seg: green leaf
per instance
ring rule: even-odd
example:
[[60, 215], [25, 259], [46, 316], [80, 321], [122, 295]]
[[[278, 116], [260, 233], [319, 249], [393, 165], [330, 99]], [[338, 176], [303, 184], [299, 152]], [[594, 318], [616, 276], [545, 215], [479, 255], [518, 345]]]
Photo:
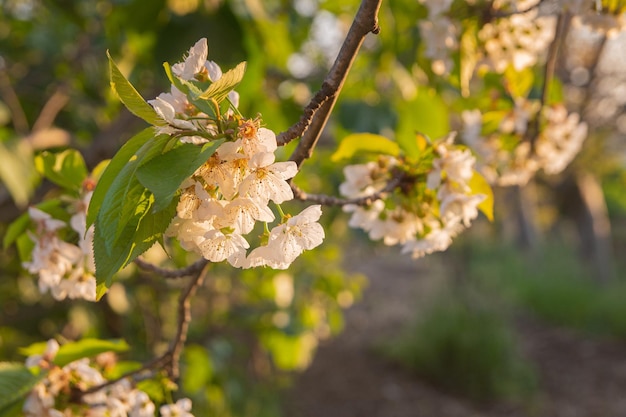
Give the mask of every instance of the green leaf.
[[95, 223], [106, 243], [107, 250], [111, 250], [125, 226], [135, 215], [136, 210], [145, 196], [145, 189], [139, 182], [135, 174], [140, 164], [160, 154], [170, 139], [166, 134], [149, 139], [133, 154], [110, 184], [106, 192]]
[[534, 82], [534, 74], [532, 68], [527, 68], [521, 71], [518, 71], [510, 64], [504, 72], [505, 81], [505, 85], [510, 95], [514, 98], [526, 98], [532, 87]]
[[134, 155], [136, 151], [148, 141], [156, 136], [153, 128], [149, 127], [129, 139], [115, 155], [109, 163], [99, 179], [89, 204], [87, 219], [87, 227], [91, 226], [95, 221], [98, 214], [110, 187], [121, 171]]
[[45, 151], [35, 157], [35, 167], [39, 173], [54, 183], [64, 188], [75, 191], [80, 191], [82, 187], [83, 182], [87, 176], [87, 169], [83, 157], [77, 150], [69, 149], [58, 153]]
[[[21, 235], [26, 232], [26, 230], [30, 224], [30, 217], [27, 211], [25, 212], [9, 225], [3, 239], [3, 246], [5, 250]], [[60, 208], [61, 202], [59, 199], [53, 199], [51, 200], [47, 200], [35, 206], [37, 208], [45, 212], [48, 212], [52, 209]]]
[[[97, 292], [97, 297], [104, 295], [105, 289], [110, 287], [113, 275], [130, 262], [130, 255], [135, 244], [135, 234], [142, 217], [146, 215], [150, 206], [149, 201], [144, 200], [143, 203], [137, 206], [137, 210], [133, 216], [125, 219], [124, 227], [121, 232], [116, 236], [110, 237], [112, 232], [106, 229], [106, 223], [102, 222], [102, 227], [99, 215], [94, 232], [94, 255], [96, 268]], [[104, 288], [99, 285], [104, 283]], [[109, 240], [107, 243], [107, 236]]]
[[32, 389], [43, 377], [43, 375], [33, 375], [24, 364], [12, 362], [0, 362], [0, 414], [6, 415], [13, 407], [16, 403], [24, 399]]
[[182, 375], [182, 386], [185, 392], [191, 393], [195, 393], [207, 386], [211, 379], [213, 374], [213, 364], [209, 352], [203, 347], [199, 345], [190, 345], [185, 347], [182, 360], [182, 363], [184, 367]]
[[136, 174], [140, 183], [154, 194], [155, 200], [155, 210], [161, 210], [169, 204], [176, 193], [181, 183], [192, 175], [198, 167], [205, 163], [214, 152], [224, 141], [223, 139], [217, 141], [211, 142], [202, 147], [191, 144], [184, 144], [151, 159], [139, 167]]
[[130, 112], [141, 118], [152, 125], [160, 126], [166, 123], [143, 98], [124, 76], [119, 69], [107, 50], [107, 55], [109, 64], [110, 80], [111, 87], [118, 97]]
[[152, 212], [141, 218], [136, 230], [134, 244], [131, 250], [128, 263], [143, 253], [163, 237], [162, 236], [176, 214], [176, 210], [178, 203], [178, 198], [171, 200], [168, 206], [161, 210], [156, 212]]
[[35, 242], [26, 234], [21, 234], [16, 240], [16, 245], [19, 256], [22, 261], [30, 260], [32, 257], [32, 253], [35, 246]]
[[563, 84], [559, 78], [554, 77], [551, 80], [548, 90], [547, 104], [552, 104], [563, 103], [564, 99], [564, 89]]
[[481, 133], [484, 135], [490, 134], [498, 131], [503, 120], [510, 112], [510, 110], [492, 110], [494, 111], [489, 111], [482, 114], [482, 124]]
[[215, 99], [218, 103], [227, 97], [228, 93], [234, 89], [239, 83], [242, 80], [245, 73], [246, 66], [246, 62], [242, 62], [234, 68], [223, 74], [221, 78], [211, 84], [198, 98], [209, 100], [207, 99]]
[[[61, 345], [53, 361], [57, 365], [62, 367], [70, 363], [83, 358], [89, 358], [94, 357], [101, 353], [108, 352], [114, 352], [119, 353], [128, 351], [130, 347], [124, 340], [120, 339], [105, 340], [92, 338], [87, 338], [76, 341]], [[45, 351], [47, 342], [39, 342], [20, 349], [20, 353], [25, 356], [41, 354]]]
[[482, 194], [487, 197], [478, 205], [478, 209], [487, 217], [489, 221], [493, 222], [494, 216], [493, 217], [494, 197], [492, 188], [487, 181], [482, 175], [475, 171], [468, 184], [473, 194]]
[[415, 139], [415, 134], [419, 132], [431, 138], [436, 139], [444, 136], [448, 134], [450, 130], [448, 115], [448, 107], [440, 96], [432, 89], [420, 88], [419, 92], [414, 100], [407, 102], [402, 102], [398, 103], [399, 120], [396, 130], [396, 135], [397, 141], [401, 148], [408, 157], [413, 158], [417, 158], [421, 152]]
[[23, 401], [17, 401], [5, 408], [0, 409], [0, 417], [22, 417], [24, 416], [23, 409]]
[[[96, 301], [100, 301], [103, 296], [107, 293], [109, 286], [110, 288], [110, 283], [109, 283], [108, 287], [106, 282], [101, 282], [97, 284], [96, 291]], [[115, 273], [116, 272], [112, 272], [111, 275]], [[94, 246], [95, 248], [95, 243]]]
[[363, 152], [380, 153], [394, 156], [398, 156], [400, 152], [400, 148], [398, 144], [383, 136], [370, 133], [357, 133], [346, 136], [340, 143], [338, 148], [331, 157], [331, 161], [336, 162], [345, 159], [352, 158], [355, 154]]
[[265, 348], [267, 348], [271, 354], [275, 365], [282, 370], [292, 370], [303, 369], [309, 364], [316, 346], [306, 342], [306, 335], [289, 335], [278, 331], [265, 333], [261, 338], [261, 342]]
[[173, 199], [168, 207], [161, 211], [155, 213], [149, 212], [152, 205], [153, 199], [148, 199], [143, 201], [134, 215], [128, 222], [112, 248], [107, 248], [103, 239], [98, 232], [100, 228], [96, 227], [94, 237], [94, 253], [96, 265], [96, 276], [98, 284], [97, 291], [97, 300], [102, 297], [110, 285], [114, 274], [148, 249], [161, 238], [176, 213], [177, 199]]
[[100, 353], [109, 352], [121, 353], [129, 350], [129, 346], [123, 339], [109, 340], [93, 339], [87, 338], [74, 342], [65, 344], [61, 346], [53, 362], [61, 367], [79, 359], [94, 357]]
[[109, 162], [111, 161], [107, 159], [100, 162], [94, 168], [90, 174], [91, 179], [93, 180], [97, 183], [104, 172], [108, 166]]
[[142, 368], [142, 363], [137, 361], [116, 361], [114, 365], [105, 369], [104, 376], [105, 378], [110, 380], [117, 379], [128, 373], [133, 372]]
[[29, 142], [22, 140], [13, 140], [5, 142], [0, 141], [0, 175], [0, 179], [4, 184], [18, 207], [23, 208], [27, 205], [33, 192], [38, 179], [33, 162], [33, 152]]
[[[95, 220], [94, 253], [96, 264], [97, 296], [101, 297], [109, 286], [113, 275], [140, 254], [152, 246], [169, 224], [175, 213], [175, 199], [165, 210], [154, 212], [154, 196], [137, 179], [136, 173], [141, 164], [161, 154], [172, 141], [168, 135], [159, 135], [144, 142], [119, 170], [115, 158], [110, 165], [116, 173], [102, 199], [102, 204]], [[101, 181], [108, 175], [106, 171]]]

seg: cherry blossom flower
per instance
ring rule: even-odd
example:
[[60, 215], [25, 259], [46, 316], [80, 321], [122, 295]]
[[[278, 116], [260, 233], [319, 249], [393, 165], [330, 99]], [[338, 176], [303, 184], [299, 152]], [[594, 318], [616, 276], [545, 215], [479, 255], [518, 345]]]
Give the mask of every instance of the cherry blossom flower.
[[[187, 81], [191, 80], [204, 68], [207, 61], [208, 51], [208, 44], [206, 38], [201, 38], [190, 49], [187, 56], [183, 62], [172, 65], [172, 72], [177, 76]], [[221, 70], [220, 75], [221, 77]]]
[[220, 262], [232, 258], [237, 258], [249, 248], [249, 244], [244, 237], [237, 233], [231, 233], [225, 234], [219, 230], [211, 230], [204, 234], [205, 239], [198, 243], [198, 247], [204, 258], [212, 262]]
[[[484, 48], [488, 56], [487, 64], [497, 72], [502, 74], [510, 64], [518, 71], [531, 66], [537, 62], [539, 56], [546, 51], [554, 36], [555, 22], [554, 16], [539, 16], [537, 8], [524, 13], [515, 13], [484, 25], [478, 33], [478, 37], [484, 44]], [[521, 2], [516, 5], [518, 10], [527, 10]]]
[[405, 243], [402, 248], [401, 253], [406, 254], [411, 254], [412, 258], [419, 258], [432, 253], [446, 250], [451, 245], [453, 237], [456, 236], [456, 230], [452, 229], [453, 230], [436, 227], [422, 239], [411, 240]]
[[317, 221], [320, 219], [322, 213], [320, 205], [314, 205], [308, 207], [297, 215], [292, 217], [285, 222], [275, 227], [271, 230], [267, 245], [256, 248], [248, 255], [248, 259], [249, 267], [264, 266], [269, 266], [275, 269], [285, 269], [305, 250], [313, 249], [321, 244], [325, 236], [323, 228]]
[[247, 234], [251, 232], [255, 225], [256, 221], [271, 222], [276, 218], [267, 205], [259, 205], [256, 200], [245, 197], [238, 197], [229, 202], [223, 200], [220, 212], [216, 214], [213, 224], [215, 228], [219, 229], [232, 227], [236, 233]]
[[536, 152], [539, 159], [539, 163], [545, 172], [549, 174], [556, 174], [564, 170], [574, 157], [578, 154], [587, 135], [587, 124], [580, 121], [580, 116], [576, 113], [569, 114], [564, 106], [557, 106], [547, 109], [547, 114], [548, 124], [537, 140], [536, 148]]
[[420, 32], [426, 47], [423, 55], [432, 60], [431, 66], [434, 73], [438, 75], [450, 74], [454, 64], [450, 54], [453, 51], [458, 49], [458, 30], [453, 21], [446, 17], [437, 15], [426, 20], [420, 21], [419, 26]]
[[25, 365], [30, 368], [35, 366], [46, 367], [53, 361], [60, 347], [59, 343], [55, 339], [51, 339], [47, 341], [45, 350], [41, 355], [39, 354], [28, 356], [25, 362]]
[[161, 406], [160, 409], [161, 417], [195, 417], [190, 413], [192, 406], [191, 400], [187, 398], [179, 399], [175, 404], [170, 404]]
[[278, 204], [293, 199], [293, 193], [286, 181], [296, 175], [298, 169], [296, 163], [292, 161], [278, 162], [274, 163], [275, 158], [273, 153], [260, 153], [255, 155], [250, 159], [249, 166], [251, 172], [242, 182], [239, 187], [239, 191], [240, 195], [247, 196], [260, 202], [260, 204], [265, 204], [270, 200]]
[[433, 162], [433, 170], [428, 174], [427, 181], [428, 188], [435, 189], [439, 187], [443, 180], [447, 179], [456, 182], [459, 186], [463, 186], [473, 175], [473, 167], [476, 160], [469, 149], [456, 149], [452, 148], [453, 135], [435, 147], [439, 156]]

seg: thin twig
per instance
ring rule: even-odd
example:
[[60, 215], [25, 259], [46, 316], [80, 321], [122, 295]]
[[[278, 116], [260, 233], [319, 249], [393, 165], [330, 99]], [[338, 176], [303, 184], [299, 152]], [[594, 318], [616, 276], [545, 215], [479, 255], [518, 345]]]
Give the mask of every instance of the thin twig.
[[384, 188], [377, 192], [367, 196], [349, 199], [320, 194], [308, 194], [292, 183], [291, 187], [294, 193], [294, 197], [300, 200], [321, 204], [327, 206], [340, 206], [351, 205], [366, 206], [370, 205], [375, 201], [384, 198], [387, 194], [391, 192], [401, 184], [403, 177], [401, 176], [396, 176], [389, 181]]
[[496, 10], [492, 11], [491, 16], [494, 18], [504, 18], [519, 14], [524, 14], [529, 12], [539, 7], [545, 0], [539, 0], [536, 4], [528, 6], [527, 8], [521, 10], [505, 11], [500, 11]]
[[277, 135], [277, 142], [279, 146], [282, 146], [301, 136], [309, 126], [315, 114], [324, 103], [328, 100], [331, 95], [335, 93], [327, 83], [323, 83], [321, 88], [313, 97], [309, 103], [305, 108], [299, 121], [293, 125], [286, 131], [282, 132]]
[[69, 97], [66, 91], [66, 86], [61, 84], [46, 102], [42, 108], [39, 115], [33, 125], [32, 130], [33, 132], [49, 128], [53, 123], [58, 114], [69, 101]]
[[206, 263], [204, 268], [191, 280], [180, 296], [178, 306], [178, 315], [177, 332], [175, 337], [172, 341], [169, 350], [169, 360], [165, 368], [171, 379], [177, 379], [179, 376], [179, 360], [187, 338], [189, 326], [191, 321], [191, 299], [197, 290], [202, 284], [208, 272], [208, 263]]
[[538, 111], [527, 131], [526, 137], [530, 142], [533, 150], [539, 136], [540, 130], [540, 125], [544, 107], [547, 101], [551, 82], [555, 72], [557, 60], [561, 43], [568, 30], [570, 19], [570, 14], [566, 11], [558, 15], [554, 38], [551, 43], [549, 48], [547, 60], [544, 69], [544, 75], [541, 93], [539, 101], [540, 106]]
[[208, 262], [206, 259], [201, 259], [190, 265], [184, 268], [178, 269], [170, 269], [162, 268], [143, 260], [140, 258], [136, 258], [133, 262], [140, 268], [146, 271], [152, 272], [161, 276], [165, 278], [181, 278], [193, 275], [197, 273], [203, 269]]
[[347, 76], [366, 35], [371, 32], [375, 34], [379, 33], [378, 14], [382, 0], [363, 0], [359, 8], [336, 59], [325, 79], [321, 91], [327, 89], [323, 95], [328, 97], [313, 114], [308, 125], [290, 159], [300, 166], [304, 160], [310, 157], [325, 126]]
[[[175, 380], [179, 377], [179, 363], [182, 350], [186, 341], [191, 318], [191, 299], [197, 290], [202, 284], [208, 272], [208, 263], [205, 262], [203, 268], [195, 274], [179, 297], [178, 306], [177, 330], [175, 336], [166, 352], [160, 356], [144, 364], [141, 368], [127, 373], [117, 378], [77, 393], [75, 398], [78, 400], [84, 396], [101, 390], [115, 384], [120, 381], [128, 378], [136, 381], [154, 376], [161, 368], [167, 373], [168, 377]], [[142, 374], [147, 374], [144, 376], [138, 376]]]
[[26, 136], [30, 130], [27, 118], [19, 99], [19, 98], [12, 85], [6, 70], [2, 65], [4, 64], [0, 62], [0, 93], [4, 101], [10, 109], [14, 130], [20, 135]]

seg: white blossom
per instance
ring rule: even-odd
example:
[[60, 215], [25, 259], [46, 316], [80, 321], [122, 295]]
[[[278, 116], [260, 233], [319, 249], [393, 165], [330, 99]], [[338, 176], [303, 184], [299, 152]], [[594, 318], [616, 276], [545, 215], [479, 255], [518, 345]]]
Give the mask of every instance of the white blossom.
[[274, 153], [259, 153], [250, 159], [249, 167], [251, 171], [249, 175], [244, 179], [239, 187], [240, 195], [247, 196], [260, 202], [260, 204], [266, 204], [270, 199], [278, 204], [293, 199], [293, 193], [290, 186], [286, 181], [296, 175], [297, 171], [297, 167], [296, 163], [292, 161], [278, 162], [274, 163]]
[[204, 258], [212, 262], [220, 262], [232, 257], [238, 257], [249, 248], [249, 244], [244, 237], [237, 233], [231, 233], [225, 234], [219, 230], [210, 230], [204, 235], [204, 239], [198, 243], [198, 248]]
[[[503, 73], [510, 64], [518, 71], [534, 65], [541, 54], [545, 53], [554, 36], [555, 20], [554, 16], [539, 16], [537, 8], [524, 13], [513, 13], [509, 16], [498, 19], [494, 22], [486, 23], [481, 29], [478, 34], [479, 39], [483, 42], [488, 59], [488, 64], [498, 73]], [[519, 10], [525, 10], [521, 5]]]
[[438, 75], [450, 74], [454, 64], [450, 53], [458, 49], [458, 32], [457, 28], [449, 18], [442, 16], [437, 16], [419, 22], [419, 27], [421, 35], [426, 47], [424, 55], [432, 61], [431, 67], [434, 73]]
[[428, 174], [427, 181], [427, 185], [429, 189], [434, 189], [438, 188], [442, 181], [446, 179], [453, 181], [462, 187], [473, 175], [473, 167], [476, 160], [469, 149], [462, 149], [452, 148], [452, 136], [443, 142], [436, 146], [437, 153], [439, 157], [433, 161], [433, 170]]
[[587, 135], [587, 127], [586, 123], [580, 121], [580, 116], [576, 113], [569, 114], [564, 106], [558, 106], [547, 109], [547, 115], [548, 123], [546, 127], [539, 137], [536, 144], [536, 152], [540, 162], [539, 162], [544, 171], [549, 174], [556, 174], [562, 171], [571, 161], [580, 150]]
[[[187, 81], [191, 80], [204, 68], [207, 61], [208, 51], [208, 44], [206, 38], [200, 38], [189, 51], [187, 56], [183, 62], [172, 65], [172, 72], [177, 76]], [[221, 70], [220, 75], [221, 77]]]
[[184, 398], [179, 400], [174, 404], [164, 405], [160, 407], [160, 411], [161, 417], [195, 417], [190, 413], [192, 406], [191, 400]]
[[321, 244], [325, 236], [323, 228], [317, 221], [320, 219], [322, 213], [320, 205], [314, 205], [306, 208], [299, 214], [287, 220], [286, 222], [275, 227], [271, 230], [267, 245], [254, 249], [248, 256], [249, 267], [253, 267], [265, 265], [277, 269], [285, 269], [305, 250], [313, 249]]

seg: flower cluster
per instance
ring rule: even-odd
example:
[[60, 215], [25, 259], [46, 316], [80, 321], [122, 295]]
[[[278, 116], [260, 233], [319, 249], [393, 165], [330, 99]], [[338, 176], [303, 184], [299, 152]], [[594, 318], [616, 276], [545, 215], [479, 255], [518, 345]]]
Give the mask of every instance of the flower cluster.
[[567, 109], [562, 105], [546, 108], [547, 125], [538, 138], [536, 145], [536, 152], [539, 164], [547, 174], [556, 174], [564, 170], [571, 161], [581, 149], [584, 141], [587, 136], [587, 124], [580, 121], [580, 117], [578, 113], [568, 113]]
[[458, 30], [454, 22], [449, 18], [444, 15], [449, 9], [452, 3], [452, 0], [439, 1], [435, 0], [420, 0], [421, 3], [426, 3], [429, 15], [427, 20], [423, 20], [419, 22], [419, 27], [422, 38], [425, 43], [425, 48], [424, 55], [432, 61], [431, 66], [434, 73], [438, 75], [446, 75], [450, 73], [454, 65], [450, 53], [458, 48]]
[[[108, 416], [155, 417], [156, 406], [146, 393], [132, 386], [128, 379], [122, 379], [112, 384], [106, 385], [107, 381], [103, 374], [104, 369], [113, 365], [116, 357], [110, 353], [99, 354], [93, 361], [85, 357], [61, 367], [53, 364], [60, 345], [52, 338], [47, 344], [43, 355], [31, 355], [26, 360], [26, 365], [30, 368], [37, 367], [46, 373], [46, 377], [34, 387], [26, 399], [22, 410], [25, 417], [67, 417], [80, 416], [103, 417]], [[174, 404], [160, 406], [160, 416], [179, 416], [192, 417], [190, 400], [184, 399]], [[101, 386], [103, 387], [89, 392], [89, 390]]]
[[[215, 119], [210, 117], [189, 101], [188, 97], [173, 84], [169, 93], [162, 93], [154, 99], [148, 101], [162, 119], [168, 124], [157, 128], [157, 133], [173, 135], [180, 135], [181, 141], [185, 143], [202, 144], [208, 142], [207, 135], [218, 135], [218, 128]], [[223, 75], [221, 68], [213, 61], [207, 61], [208, 47], [206, 38], [202, 38], [190, 49], [184, 61], [173, 65], [171, 69], [172, 73], [184, 81], [217, 82]], [[227, 97], [234, 108], [238, 107], [239, 97], [237, 92], [231, 91]]]
[[515, 69], [519, 71], [525, 68], [535, 65], [539, 56], [547, 50], [550, 43], [554, 37], [555, 26], [556, 20], [554, 16], [540, 16], [539, 10], [535, 7], [539, 0], [513, 0], [494, 3], [494, 9], [509, 12], [507, 16], [485, 24], [478, 33], [478, 38], [482, 43], [487, 56], [486, 64], [498, 73], [504, 72], [511, 63]]
[[530, 124], [538, 115], [540, 108], [539, 103], [523, 99], [517, 99], [514, 108], [503, 117], [495, 129], [489, 129], [483, 119], [487, 117], [493, 119], [491, 114], [482, 114], [479, 110], [463, 111], [462, 116], [464, 127], [461, 139], [478, 155], [479, 169], [490, 183], [505, 186], [526, 184], [537, 171], [542, 169], [549, 174], [556, 174], [564, 170], [579, 151], [587, 135], [587, 124], [581, 121], [578, 113], [568, 113], [563, 104], [544, 108], [543, 113], [546, 118], [545, 125], [537, 137], [533, 151], [530, 141], [526, 138]]
[[[401, 187], [401, 192], [393, 195], [384, 200], [378, 200], [368, 206], [346, 205], [343, 210], [352, 213], [349, 223], [351, 227], [360, 228], [367, 232], [372, 240], [382, 240], [387, 245], [402, 245], [402, 253], [410, 253], [414, 259], [434, 252], [447, 250], [453, 238], [470, 225], [472, 220], [478, 216], [478, 205], [487, 197], [483, 194], [474, 194], [469, 184], [475, 173], [473, 168], [475, 159], [469, 150], [453, 144], [453, 135], [433, 146], [432, 152], [433, 156], [428, 170], [411, 178], [412, 174], [407, 174], [411, 183]], [[412, 168], [405, 166], [406, 162], [392, 157], [381, 157], [378, 162], [346, 166], [344, 170], [346, 181], [340, 185], [340, 193], [349, 198], [365, 197], [382, 190], [394, 174], [399, 171], [410, 173]]]
[[[220, 119], [202, 114], [185, 96], [172, 86], [172, 93], [162, 94], [151, 103], [155, 109], [168, 123], [160, 132], [178, 136], [182, 132], [201, 132], [201, 135], [181, 136], [185, 141], [197, 144], [206, 142], [208, 137], [217, 136], [218, 124], [226, 140], [206, 162], [196, 170], [192, 176], [181, 185], [181, 193], [176, 216], [166, 234], [179, 240], [184, 249], [198, 253], [211, 262], [228, 261], [232, 266], [244, 268], [267, 266], [277, 269], [285, 269], [305, 250], [311, 249], [321, 244], [325, 234], [318, 221], [321, 216], [321, 206], [311, 206], [298, 215], [292, 217], [283, 214], [279, 204], [293, 199], [294, 195], [287, 181], [297, 174], [297, 166], [293, 161], [275, 162], [275, 153], [277, 146], [276, 135], [270, 130], [261, 126], [261, 119], [246, 119], [231, 112]], [[184, 61], [173, 66], [172, 71], [183, 79], [215, 79], [210, 69], [215, 67], [206, 60], [206, 40], [202, 39], [192, 48]], [[270, 201], [277, 205], [281, 215], [280, 223], [270, 231], [266, 229], [263, 239], [267, 242], [248, 253], [251, 244], [243, 237], [252, 232], [257, 222], [269, 223], [275, 221], [275, 215], [269, 207]]]
[[60, 237], [67, 232], [68, 226], [66, 222], [54, 218], [49, 214], [34, 207], [28, 209], [29, 216], [36, 226], [35, 231], [28, 234], [34, 243], [31, 260], [22, 264], [30, 273], [39, 275], [38, 285], [40, 292], [45, 294], [49, 289], [54, 299], [61, 300], [66, 298], [75, 299], [80, 298], [92, 301], [96, 300], [96, 290], [95, 267], [93, 251], [93, 239], [94, 227], [86, 228], [86, 214], [92, 192], [87, 190], [81, 199], [72, 202], [74, 213], [69, 221], [69, 228], [78, 235], [78, 244], [70, 244]]

